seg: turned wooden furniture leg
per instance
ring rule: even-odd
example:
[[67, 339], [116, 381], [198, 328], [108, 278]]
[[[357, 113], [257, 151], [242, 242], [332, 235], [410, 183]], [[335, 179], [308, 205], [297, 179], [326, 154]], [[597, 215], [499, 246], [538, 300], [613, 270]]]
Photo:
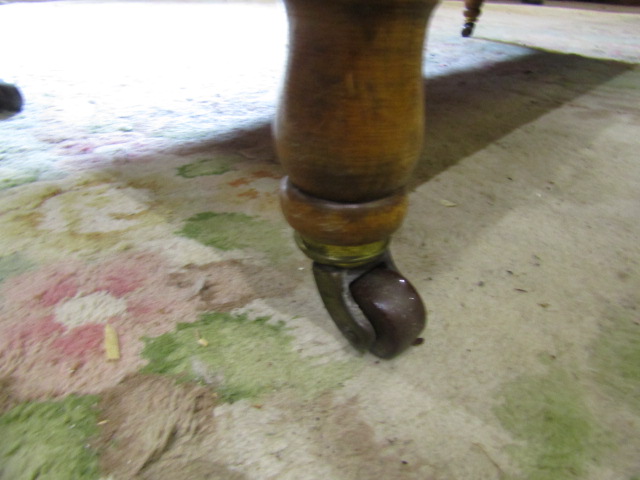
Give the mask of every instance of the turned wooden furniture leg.
[[465, 22], [461, 33], [463, 37], [468, 37], [472, 35], [475, 25], [478, 19], [481, 14], [481, 8], [484, 0], [465, 0], [465, 8], [464, 12]]
[[407, 203], [404, 189], [420, 153], [424, 130], [422, 60], [427, 21], [437, 0], [285, 0], [290, 28], [290, 50], [284, 87], [274, 127], [278, 156], [288, 175], [282, 182], [281, 199], [284, 215], [296, 232], [297, 245], [314, 261], [314, 276], [324, 303], [336, 324], [353, 345], [386, 359], [397, 354], [413, 343], [424, 327], [426, 314], [418, 293], [398, 271], [388, 253], [389, 239], [404, 219]]

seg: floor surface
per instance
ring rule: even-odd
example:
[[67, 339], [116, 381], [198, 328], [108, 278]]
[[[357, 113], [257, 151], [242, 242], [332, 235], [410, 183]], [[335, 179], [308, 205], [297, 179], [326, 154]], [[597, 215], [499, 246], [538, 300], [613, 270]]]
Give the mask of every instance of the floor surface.
[[[473, 39], [461, 39], [462, 3], [444, 1], [432, 19], [425, 60], [427, 126], [425, 151], [411, 183], [410, 213], [391, 246], [398, 264], [422, 294], [430, 313], [424, 343], [388, 363], [354, 353], [330, 322], [315, 291], [307, 260], [295, 248], [277, 204], [278, 178], [284, 173], [276, 163], [269, 132], [286, 55], [286, 22], [281, 4], [265, 3], [65, 1], [0, 5], [3, 76], [20, 84], [26, 99], [25, 111], [0, 122], [0, 275], [2, 291], [0, 377], [6, 377], [5, 438], [23, 438], [26, 453], [43, 437], [7, 427], [16, 404], [53, 397], [64, 404], [70, 393], [99, 396], [101, 437], [122, 440], [103, 444], [99, 463], [104, 479], [222, 478], [226, 479], [629, 480], [640, 479], [640, 19], [638, 10], [549, 1], [542, 7], [511, 3], [487, 3]], [[99, 351], [104, 322], [115, 324], [123, 342], [121, 363], [106, 363]], [[33, 457], [0, 450], [4, 471], [30, 473], [43, 467]], [[164, 375], [186, 373], [210, 393], [174, 385]], [[14, 350], [9, 338], [25, 339], [38, 330], [37, 342]], [[214, 390], [220, 400], [213, 406], [202, 400]], [[241, 316], [270, 318], [269, 322], [236, 320]]]

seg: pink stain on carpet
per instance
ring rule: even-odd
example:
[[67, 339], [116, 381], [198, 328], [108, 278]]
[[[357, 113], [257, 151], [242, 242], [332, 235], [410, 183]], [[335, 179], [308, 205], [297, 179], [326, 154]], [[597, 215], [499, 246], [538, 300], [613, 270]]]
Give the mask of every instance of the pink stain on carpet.
[[[145, 336], [156, 336], [173, 329], [176, 323], [192, 321], [198, 319], [197, 302], [193, 302], [193, 290], [175, 285], [170, 280], [170, 272], [162, 257], [151, 253], [128, 253], [115, 255], [99, 262], [85, 263], [78, 261], [54, 264], [7, 279], [0, 288], [0, 294], [6, 302], [0, 313], [0, 377], [10, 376], [14, 379], [16, 392], [22, 398], [38, 398], [69, 393], [94, 393], [106, 387], [115, 385], [126, 375], [137, 371], [145, 362], [139, 357], [143, 346], [141, 338]], [[107, 362], [104, 350], [104, 326], [108, 322], [115, 328], [120, 339], [121, 359], [116, 362]]]
[[126, 259], [117, 259], [106, 266], [98, 280], [96, 289], [108, 292], [116, 297], [121, 297], [138, 289], [143, 285], [145, 278], [145, 270], [136, 267], [138, 265], [133, 265]]
[[42, 339], [53, 338], [64, 333], [66, 329], [63, 325], [54, 321], [54, 315], [49, 315], [45, 317], [33, 319], [25, 319], [17, 324], [15, 329], [7, 329], [6, 334], [4, 348], [11, 351], [20, 350], [27, 348], [43, 341]]
[[54, 277], [50, 279], [53, 284], [44, 291], [41, 298], [41, 302], [43, 306], [52, 306], [67, 298], [70, 298], [76, 295], [78, 288], [77, 282], [75, 278], [56, 278]]
[[102, 353], [102, 347], [104, 340], [104, 325], [96, 324], [90, 324], [77, 327], [60, 336], [53, 341], [51, 346], [54, 351], [59, 354], [60, 359], [86, 360], [88, 358], [94, 356], [100, 356]]

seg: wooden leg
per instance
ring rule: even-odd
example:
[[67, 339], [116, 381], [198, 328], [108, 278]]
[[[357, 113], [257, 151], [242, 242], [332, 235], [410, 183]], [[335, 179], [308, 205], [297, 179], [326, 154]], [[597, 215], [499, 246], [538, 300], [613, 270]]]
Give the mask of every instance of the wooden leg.
[[407, 206], [405, 187], [421, 150], [424, 129], [422, 60], [427, 21], [437, 0], [285, 0], [290, 27], [290, 51], [284, 87], [274, 127], [278, 155], [289, 176], [282, 183], [281, 196], [284, 215], [297, 233], [298, 244], [315, 263], [316, 281], [329, 312], [343, 332], [359, 348], [367, 349], [382, 357], [390, 357], [405, 349], [423, 329], [425, 313], [418, 294], [398, 272], [388, 254], [387, 248], [391, 235], [402, 223]]
[[464, 11], [465, 23], [461, 32], [463, 37], [468, 37], [472, 35], [475, 25], [478, 19], [481, 14], [481, 8], [484, 0], [465, 0], [465, 9]]

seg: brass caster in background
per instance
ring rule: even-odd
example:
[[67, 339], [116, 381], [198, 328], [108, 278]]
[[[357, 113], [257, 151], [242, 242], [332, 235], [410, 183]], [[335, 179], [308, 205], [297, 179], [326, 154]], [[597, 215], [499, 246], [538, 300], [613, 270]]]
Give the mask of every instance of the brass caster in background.
[[398, 271], [389, 253], [385, 253], [377, 259], [364, 265], [350, 268], [338, 267], [314, 262], [313, 269], [317, 286], [326, 308], [339, 329], [355, 348], [368, 351], [381, 358], [389, 359], [401, 353], [414, 343], [426, 324], [426, 311], [418, 292]]

